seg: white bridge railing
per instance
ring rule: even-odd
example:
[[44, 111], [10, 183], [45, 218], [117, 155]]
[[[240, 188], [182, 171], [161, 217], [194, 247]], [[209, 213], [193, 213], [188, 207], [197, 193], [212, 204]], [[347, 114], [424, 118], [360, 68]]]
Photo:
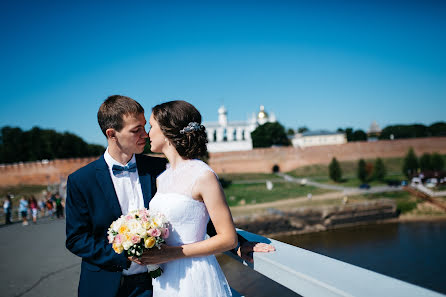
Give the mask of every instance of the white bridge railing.
[[433, 191], [422, 184], [412, 184], [411, 186], [426, 194], [431, 197], [439, 197], [446, 196], [446, 191]]
[[303, 296], [312, 296], [337, 297], [341, 296], [374, 297], [378, 296], [407, 297], [416, 296], [435, 297], [446, 296], [442, 294], [368, 270], [284, 243], [241, 230], [236, 231], [250, 241], [270, 243], [275, 246], [276, 251], [271, 253], [254, 253], [254, 264], [246, 263], [230, 252], [225, 253], [278, 283]]

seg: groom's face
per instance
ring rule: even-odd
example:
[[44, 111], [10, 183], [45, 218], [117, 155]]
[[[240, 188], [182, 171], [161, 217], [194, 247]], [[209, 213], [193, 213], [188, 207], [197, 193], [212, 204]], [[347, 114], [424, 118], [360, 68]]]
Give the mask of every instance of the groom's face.
[[121, 151], [128, 154], [138, 154], [143, 152], [148, 136], [145, 130], [146, 120], [143, 113], [136, 115], [124, 115], [123, 120], [123, 127], [120, 132], [116, 132], [117, 143]]

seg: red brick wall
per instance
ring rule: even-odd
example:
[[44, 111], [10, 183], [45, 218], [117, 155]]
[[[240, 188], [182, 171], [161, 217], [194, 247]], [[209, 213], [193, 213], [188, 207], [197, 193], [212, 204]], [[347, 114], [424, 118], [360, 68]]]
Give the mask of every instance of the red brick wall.
[[[300, 167], [313, 164], [328, 164], [334, 156], [340, 161], [357, 160], [361, 158], [368, 159], [379, 157], [403, 157], [412, 146], [418, 156], [426, 152], [437, 152], [446, 155], [446, 136], [437, 138], [422, 138], [402, 140], [369, 142], [356, 142], [339, 145], [309, 147], [304, 149], [288, 147], [277, 148], [257, 149], [250, 151], [218, 153], [211, 153], [209, 161], [211, 167], [218, 173], [271, 172], [274, 165], [278, 165], [281, 171], [288, 171]], [[97, 158], [72, 158], [74, 159], [53, 160], [46, 164], [39, 162], [33, 162], [21, 164], [5, 165], [0, 166], [0, 186], [24, 184], [40, 184], [57, 183], [79, 168], [91, 162]]]
[[435, 138], [422, 138], [399, 140], [388, 140], [373, 142], [354, 142], [338, 145], [317, 146], [304, 148], [296, 148], [290, 147], [276, 148], [256, 149], [251, 151], [237, 152], [215, 153], [210, 154], [210, 166], [218, 173], [226, 173], [271, 172], [274, 165], [278, 165], [281, 171], [289, 171], [299, 167], [315, 164], [328, 164], [334, 156], [340, 161], [357, 160], [361, 158], [368, 159], [379, 157], [400, 157], [405, 155], [411, 146], [418, 156], [426, 152], [430, 153], [437, 152], [442, 154], [446, 154], [446, 137]]
[[19, 164], [0, 166], [0, 186], [16, 185], [23, 184], [30, 184], [35, 185], [39, 184], [43, 185], [57, 183], [62, 179], [66, 179], [69, 174], [95, 160], [97, 158], [74, 158], [70, 159], [58, 159], [50, 161], [46, 164], [42, 164], [41, 162], [31, 162]]

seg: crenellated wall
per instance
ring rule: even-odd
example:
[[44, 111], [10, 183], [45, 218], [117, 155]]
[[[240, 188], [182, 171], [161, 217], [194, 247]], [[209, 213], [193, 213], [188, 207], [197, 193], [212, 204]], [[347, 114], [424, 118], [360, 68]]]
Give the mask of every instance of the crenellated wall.
[[[446, 154], [446, 137], [436, 137], [434, 138], [421, 138], [389, 141], [365, 142], [355, 142], [337, 145], [322, 146], [302, 148], [284, 147], [261, 149], [256, 149], [249, 151], [210, 153], [209, 165], [218, 173], [226, 173], [271, 172], [274, 165], [278, 165], [281, 171], [288, 171], [303, 166], [315, 164], [328, 164], [334, 156], [340, 161], [354, 161], [361, 158], [368, 159], [379, 157], [403, 157], [411, 146], [419, 157], [423, 153], [430, 153], [437, 152], [441, 154]], [[0, 186], [27, 184], [40, 184], [57, 183], [62, 179], [66, 179], [69, 174], [95, 160], [97, 158], [74, 158], [53, 160], [47, 163], [33, 162], [5, 165], [0, 165]]]

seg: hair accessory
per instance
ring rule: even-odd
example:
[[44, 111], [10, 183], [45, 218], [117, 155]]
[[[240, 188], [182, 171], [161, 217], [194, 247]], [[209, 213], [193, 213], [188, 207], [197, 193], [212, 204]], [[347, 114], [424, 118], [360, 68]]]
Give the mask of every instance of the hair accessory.
[[196, 131], [200, 130], [204, 128], [204, 126], [199, 124], [200, 123], [194, 122], [189, 122], [189, 124], [181, 130], [180, 131], [181, 134], [184, 134], [188, 132]]

